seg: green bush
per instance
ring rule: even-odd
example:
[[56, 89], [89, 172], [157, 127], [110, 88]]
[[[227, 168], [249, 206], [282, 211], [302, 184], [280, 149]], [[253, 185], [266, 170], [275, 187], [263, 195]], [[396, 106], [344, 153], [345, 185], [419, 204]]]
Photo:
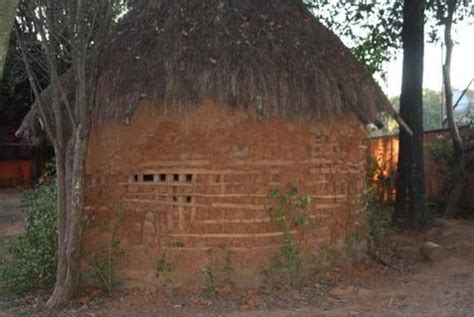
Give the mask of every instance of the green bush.
[[265, 268], [262, 273], [264, 277], [268, 280], [283, 281], [289, 281], [294, 279], [301, 268], [302, 264], [302, 260], [300, 256], [299, 248], [292, 236], [288, 231], [284, 231], [284, 243], [282, 247], [280, 252], [272, 258], [271, 262], [269, 267]]
[[392, 212], [388, 206], [381, 204], [373, 188], [369, 188], [362, 196], [361, 199], [368, 218], [369, 241], [369, 252], [377, 255], [385, 253], [390, 250], [392, 243], [391, 237], [393, 232], [392, 222], [391, 218]]
[[7, 259], [0, 263], [0, 283], [2, 286], [0, 293], [5, 296], [20, 296], [50, 288], [54, 283], [56, 274], [57, 256], [57, 220], [58, 216], [57, 201], [57, 188], [56, 183], [53, 179], [52, 181], [40, 183], [33, 189], [23, 191], [21, 197], [21, 207], [26, 216], [25, 231], [19, 236], [14, 244], [8, 251]]
[[[442, 215], [444, 212], [449, 199], [450, 193], [454, 185], [454, 166], [455, 166], [452, 140], [449, 134], [436, 136], [436, 139], [425, 145], [427, 153], [432, 161], [441, 167], [443, 167], [447, 170], [442, 172], [446, 174], [446, 175], [443, 181], [442, 190], [439, 197], [436, 197], [436, 200], [431, 202], [428, 206], [435, 214]], [[465, 164], [464, 168], [468, 172], [474, 171], [474, 147], [472, 146], [474, 143], [474, 126], [472, 123], [460, 129], [465, 149]], [[461, 215], [471, 217], [474, 215], [474, 210], [469, 208], [461, 208]]]

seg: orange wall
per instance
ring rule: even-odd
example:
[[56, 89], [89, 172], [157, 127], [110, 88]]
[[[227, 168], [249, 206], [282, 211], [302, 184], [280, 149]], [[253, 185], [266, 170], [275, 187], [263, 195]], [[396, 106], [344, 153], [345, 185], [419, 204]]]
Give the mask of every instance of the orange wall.
[[157, 112], [153, 107], [142, 104], [129, 125], [111, 123], [91, 135], [88, 163], [87, 213], [92, 220], [84, 238], [85, 255], [91, 254], [104, 243], [111, 232], [104, 229], [117, 212], [124, 212], [125, 216], [116, 233], [125, 252], [122, 267], [125, 277], [136, 282], [157, 283], [153, 263], [164, 255], [177, 262], [176, 270], [170, 276], [174, 283], [184, 285], [202, 285], [203, 268], [220, 264], [225, 258], [222, 253], [230, 252], [238, 285], [252, 285], [260, 279], [262, 270], [282, 245], [284, 233], [280, 225], [271, 220], [266, 208], [275, 202], [266, 196], [269, 189], [275, 188], [287, 192], [291, 183], [297, 185], [300, 195], [311, 195], [313, 200], [308, 216], [315, 225], [302, 229], [295, 228], [293, 235], [300, 245], [302, 256], [316, 256], [324, 245], [331, 242], [343, 245], [350, 234], [365, 230], [365, 220], [360, 210], [359, 196], [364, 188], [366, 145], [366, 130], [356, 118], [326, 121], [317, 124], [273, 119], [257, 120], [249, 114], [233, 111], [228, 107], [207, 103], [178, 114]]
[[[368, 150], [368, 155], [376, 160], [381, 169], [381, 173], [386, 177], [392, 172], [396, 171], [398, 160], [398, 155], [399, 143], [397, 134], [369, 139]], [[425, 148], [425, 175], [427, 199], [431, 201], [440, 201], [442, 197], [448, 175], [449, 175], [446, 167], [436, 163]], [[378, 184], [377, 188], [382, 199], [389, 202], [394, 200], [395, 196], [395, 177], [384, 186]], [[449, 137], [449, 131], [445, 129], [425, 132], [424, 137], [425, 145], [433, 141], [442, 136]]]
[[31, 185], [31, 177], [33, 164], [33, 160], [18, 160], [14, 161], [0, 161], [0, 187], [27, 187]]

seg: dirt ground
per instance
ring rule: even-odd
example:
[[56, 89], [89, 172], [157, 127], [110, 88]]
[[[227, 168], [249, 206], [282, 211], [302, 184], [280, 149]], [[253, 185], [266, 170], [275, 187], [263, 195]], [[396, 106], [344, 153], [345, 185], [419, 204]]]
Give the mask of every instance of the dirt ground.
[[[341, 264], [325, 274], [296, 283], [250, 291], [242, 290], [222, 289], [215, 298], [207, 299], [201, 294], [184, 292], [170, 288], [162, 290], [127, 290], [121, 291], [108, 298], [96, 295], [95, 290], [85, 290], [78, 301], [61, 310], [50, 310], [44, 304], [47, 296], [35, 296], [11, 303], [0, 303], [0, 316], [186, 316], [217, 316], [240, 317], [289, 316], [293, 317], [308, 316], [474, 316], [474, 222], [462, 220], [439, 220], [434, 228], [426, 232], [414, 234], [398, 234], [394, 239], [395, 248], [391, 258], [384, 264], [369, 261], [355, 265]], [[18, 209], [18, 192], [0, 190], [0, 258], [4, 249], [21, 229], [21, 219]], [[444, 255], [440, 260], [432, 262], [422, 259], [418, 252], [419, 245], [428, 239], [444, 246]]]
[[0, 189], [0, 263], [5, 257], [5, 252], [8, 247], [12, 242], [16, 236], [20, 233], [23, 228], [22, 220], [22, 216], [20, 211], [19, 200], [19, 191], [15, 189]]

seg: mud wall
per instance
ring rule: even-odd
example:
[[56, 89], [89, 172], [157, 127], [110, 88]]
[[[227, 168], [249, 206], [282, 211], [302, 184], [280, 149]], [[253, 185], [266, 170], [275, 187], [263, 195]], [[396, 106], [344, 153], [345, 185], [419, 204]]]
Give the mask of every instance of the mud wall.
[[169, 276], [175, 284], [199, 286], [202, 282], [202, 269], [222, 259], [224, 253], [231, 258], [235, 279], [240, 285], [252, 285], [259, 282], [258, 274], [283, 244], [283, 229], [274, 223], [266, 210], [274, 201], [267, 197], [268, 190], [274, 188], [286, 192], [291, 184], [296, 185], [300, 194], [312, 196], [309, 217], [319, 225], [291, 231], [304, 255], [317, 257], [322, 246], [330, 242], [342, 245], [349, 234], [363, 230], [366, 221], [361, 218], [358, 197], [364, 186], [366, 145], [362, 144], [367, 132], [355, 118], [314, 124], [267, 119], [260, 121], [246, 114], [233, 112], [229, 108], [206, 102], [199, 106], [178, 114], [159, 112], [148, 104], [142, 104], [129, 125], [112, 124], [95, 131], [92, 135], [87, 166], [88, 182], [86, 210], [90, 220], [84, 238], [84, 264], [91, 254], [105, 243], [110, 235], [107, 225], [117, 212], [125, 214], [117, 229], [117, 234], [125, 253], [121, 266], [129, 286], [157, 282], [153, 266], [156, 260], [165, 255], [177, 265]]

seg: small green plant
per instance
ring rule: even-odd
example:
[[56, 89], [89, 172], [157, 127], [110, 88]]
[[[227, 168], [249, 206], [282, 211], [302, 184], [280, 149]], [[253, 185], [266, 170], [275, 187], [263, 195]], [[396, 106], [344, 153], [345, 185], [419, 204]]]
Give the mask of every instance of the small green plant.
[[265, 268], [262, 273], [266, 279], [280, 280], [285, 279], [294, 278], [303, 264], [299, 254], [299, 248], [291, 233], [292, 228], [303, 228], [308, 226], [312, 223], [309, 220], [308, 213], [311, 202], [311, 196], [297, 196], [298, 191], [296, 186], [292, 185], [287, 193], [283, 194], [278, 190], [273, 189], [268, 192], [268, 197], [276, 200], [277, 204], [266, 209], [274, 223], [279, 224], [283, 227], [283, 245], [279, 253], [272, 258], [269, 267]]
[[378, 255], [387, 252], [390, 248], [392, 243], [391, 236], [393, 230], [390, 210], [385, 206], [380, 203], [377, 196], [372, 188], [370, 188], [364, 192], [361, 197], [362, 203], [367, 215], [369, 236], [369, 252]]
[[210, 249], [207, 251], [208, 255], [211, 260], [209, 265], [202, 270], [204, 277], [203, 295], [207, 298], [215, 297], [220, 289], [227, 286], [234, 286], [234, 281], [233, 276], [235, 272], [232, 261], [232, 252], [224, 245], [220, 245], [218, 249]]
[[164, 254], [159, 257], [154, 263], [155, 275], [157, 279], [160, 283], [162, 287], [166, 287], [170, 286], [173, 282], [170, 278], [166, 278], [167, 274], [172, 272], [176, 269], [177, 263], [175, 259], [169, 259], [166, 254], [165, 252]]
[[124, 257], [124, 251], [120, 245], [120, 241], [117, 236], [117, 226], [124, 219], [124, 214], [122, 211], [118, 211], [112, 220], [107, 221], [106, 226], [110, 233], [110, 237], [106, 245], [96, 250], [92, 255], [89, 263], [91, 270], [91, 276], [94, 282], [105, 294], [110, 295], [115, 289], [123, 284], [124, 280], [119, 267], [119, 261]]
[[217, 294], [217, 289], [215, 277], [216, 275], [215, 268], [213, 267], [208, 266], [203, 269], [204, 279], [204, 286], [203, 293], [206, 298], [212, 298], [216, 296]]
[[167, 273], [173, 272], [176, 268], [176, 261], [167, 259], [167, 256], [165, 252], [158, 260], [157, 259], [154, 265], [155, 270], [156, 278], [159, 279], [164, 275]]
[[265, 207], [273, 222], [282, 225], [284, 230], [288, 231], [293, 227], [297, 227], [301, 228], [309, 225], [310, 223], [308, 215], [308, 211], [311, 204], [311, 197], [306, 195], [298, 196], [298, 188], [294, 185], [292, 185], [287, 193], [282, 193], [276, 189], [269, 190], [267, 196], [273, 199], [278, 203], [275, 206]]
[[57, 202], [57, 187], [54, 177], [48, 180], [42, 179], [38, 185], [33, 189], [23, 191], [21, 195], [21, 207], [26, 216], [26, 223], [25, 230], [16, 240], [13, 246], [9, 249], [7, 254], [0, 264], [0, 295], [5, 296], [21, 296], [50, 288], [54, 283], [56, 274], [57, 256], [57, 219], [58, 215]]
[[284, 234], [284, 243], [280, 251], [277, 255], [273, 257], [271, 261], [270, 266], [264, 269], [263, 272], [264, 277], [268, 279], [282, 279], [295, 277], [295, 276], [302, 265], [302, 261], [299, 254], [299, 248], [289, 232], [285, 231]]

